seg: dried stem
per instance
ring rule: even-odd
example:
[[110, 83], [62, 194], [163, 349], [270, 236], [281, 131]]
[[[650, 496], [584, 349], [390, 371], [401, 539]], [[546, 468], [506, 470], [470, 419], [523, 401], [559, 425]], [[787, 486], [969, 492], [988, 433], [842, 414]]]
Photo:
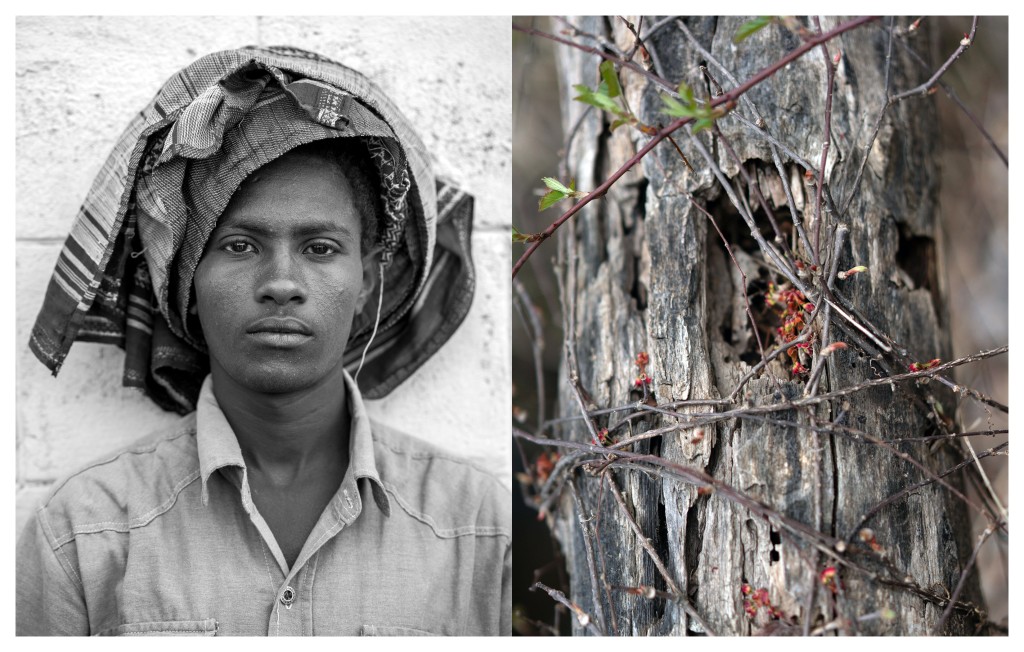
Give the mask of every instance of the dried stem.
[[537, 402], [537, 426], [545, 422], [545, 396], [543, 366], [543, 351], [544, 345], [543, 330], [536, 312], [536, 308], [522, 285], [518, 280], [513, 280], [513, 287], [515, 294], [517, 310], [527, 331], [532, 350], [538, 401]]
[[[996, 143], [994, 139], [981, 123], [979, 119], [974, 114], [959, 98], [953, 89], [944, 82], [939, 80], [938, 85], [974, 125], [993, 149], [1002, 161], [1004, 165], [1008, 166], [1008, 157]], [[922, 67], [927, 68], [928, 64], [904, 39], [897, 40], [907, 53]]]
[[978, 456], [969, 438], [962, 438], [961, 441], [969, 451], [974, 462], [979, 475], [983, 482], [1004, 523], [1008, 521], [1008, 514], [999, 497], [992, 485], [987, 474], [981, 464]]
[[579, 524], [582, 529], [588, 568], [590, 574], [592, 594], [592, 599], [598, 623], [598, 627], [603, 634], [607, 631], [604, 617], [602, 604], [598, 592], [598, 580], [591, 541], [590, 529], [587, 524], [590, 518], [586, 517], [584, 507], [574, 480], [569, 482], [577, 509]]
[[932, 632], [933, 635], [939, 635], [942, 631], [948, 619], [965, 584], [965, 582], [973, 567], [979, 551], [981, 547], [993, 532], [993, 528], [990, 526], [983, 531], [978, 540], [967, 563], [960, 575], [959, 580], [946, 608], [943, 612], [941, 617]]
[[[831, 118], [835, 68], [829, 54], [827, 44], [823, 42], [821, 46], [825, 61], [827, 76], [826, 100], [824, 122], [824, 132], [822, 148], [821, 162], [818, 173], [818, 181], [815, 200], [815, 233], [814, 250], [818, 253], [820, 245], [819, 241], [821, 221], [822, 191], [826, 184], [825, 174], [827, 167], [827, 161], [831, 137]], [[813, 20], [820, 35], [821, 29], [819, 19], [816, 15]]]
[[535, 582], [531, 588], [531, 590], [541, 589], [558, 602], [569, 608], [576, 616], [580, 626], [586, 628], [593, 634], [597, 636], [602, 636], [601, 632], [594, 624], [590, 616], [577, 605], [566, 597], [561, 591], [551, 588], [540, 582]]
[[891, 102], [897, 102], [909, 97], [916, 95], [924, 95], [931, 89], [948, 70], [953, 63], [970, 47], [974, 40], [979, 17], [975, 16], [972, 21], [972, 26], [969, 35], [964, 39], [941, 67], [924, 83], [916, 87], [896, 95], [891, 98]]
[[[852, 541], [858, 531], [876, 514], [882, 509], [898, 501], [907, 496], [915, 493], [924, 487], [936, 481], [930, 478], [907, 487], [900, 491], [884, 499], [878, 503], [862, 516], [856, 526], [852, 528], [847, 538], [848, 541]], [[964, 460], [953, 467], [941, 473], [938, 477], [944, 477], [961, 469], [970, 464], [973, 460]], [[1008, 441], [983, 453], [978, 457], [982, 458], [997, 454], [1008, 447]]]
[[[962, 357], [921, 371], [903, 373], [881, 378], [871, 379], [858, 384], [826, 393], [771, 405], [751, 407], [729, 412], [717, 413], [687, 413], [665, 412], [669, 417], [704, 417], [731, 418], [748, 410], [767, 412], [789, 410], [852, 394], [864, 390], [897, 382], [935, 377], [942, 372], [970, 363], [979, 361], [1009, 352], [1008, 345]], [[727, 406], [736, 404], [737, 396], [744, 381], [741, 379], [737, 389], [734, 389], [729, 398], [721, 399], [696, 399], [668, 402], [654, 407], [661, 409], [686, 406]], [[652, 406], [634, 403], [587, 412], [590, 417], [622, 411], [652, 409]], [[572, 416], [548, 421], [542, 430], [553, 424], [582, 419], [584, 416]], [[771, 351], [767, 356], [770, 361], [800, 339]], [[956, 390], [967, 394], [967, 387], [957, 385]]]

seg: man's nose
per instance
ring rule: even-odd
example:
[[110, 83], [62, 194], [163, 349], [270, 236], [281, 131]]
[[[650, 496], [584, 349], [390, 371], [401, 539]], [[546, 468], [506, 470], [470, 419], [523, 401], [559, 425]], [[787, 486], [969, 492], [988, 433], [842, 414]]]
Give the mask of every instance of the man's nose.
[[273, 301], [281, 306], [293, 301], [301, 303], [305, 301], [307, 296], [304, 278], [302, 276], [301, 261], [296, 260], [289, 252], [280, 252], [265, 257], [264, 262], [260, 270], [256, 290], [256, 302]]

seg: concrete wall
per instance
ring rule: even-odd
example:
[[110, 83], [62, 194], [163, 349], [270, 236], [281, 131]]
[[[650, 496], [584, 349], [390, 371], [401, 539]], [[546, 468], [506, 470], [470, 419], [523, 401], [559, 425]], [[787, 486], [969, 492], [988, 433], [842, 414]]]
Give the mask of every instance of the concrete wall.
[[509, 18], [217, 17], [21, 17], [16, 22], [16, 295], [17, 530], [56, 479], [111, 449], [119, 447], [178, 417], [160, 410], [139, 393], [119, 386], [124, 354], [116, 347], [76, 343], [56, 380], [28, 350], [27, 341], [61, 245], [92, 180], [122, 129], [171, 74], [205, 53], [246, 45], [292, 45], [320, 52], [370, 76], [396, 101], [449, 173], [476, 196], [474, 254], [479, 280], [470, 315], [445, 348], [391, 395], [370, 405], [375, 417], [477, 461], [511, 485], [509, 295], [511, 201], [510, 24]]

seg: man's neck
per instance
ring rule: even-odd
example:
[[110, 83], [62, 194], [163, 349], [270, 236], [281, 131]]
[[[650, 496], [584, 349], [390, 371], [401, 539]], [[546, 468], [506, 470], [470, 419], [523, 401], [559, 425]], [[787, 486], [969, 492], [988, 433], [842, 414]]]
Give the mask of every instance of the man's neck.
[[237, 437], [247, 467], [274, 485], [286, 488], [298, 479], [327, 476], [340, 478], [347, 469], [351, 426], [347, 397], [347, 389], [341, 370], [316, 385], [301, 391], [285, 394], [265, 394], [252, 391], [240, 385], [214, 364], [212, 374], [214, 396]]

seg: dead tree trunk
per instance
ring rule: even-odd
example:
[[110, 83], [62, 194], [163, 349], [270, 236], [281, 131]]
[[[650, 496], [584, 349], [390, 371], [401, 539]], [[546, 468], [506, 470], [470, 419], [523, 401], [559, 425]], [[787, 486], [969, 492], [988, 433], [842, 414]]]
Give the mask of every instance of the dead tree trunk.
[[[561, 416], [579, 416], [579, 402], [570, 382], [576, 364], [583, 401], [591, 410], [647, 401], [693, 417], [638, 410], [598, 414], [594, 429], [608, 428], [611, 442], [677, 424], [679, 428], [624, 448], [651, 458], [599, 457], [571, 473], [572, 490], [562, 491], [555, 528], [568, 557], [572, 599], [605, 634], [637, 635], [840, 632], [868, 634], [911, 634], [976, 632], [980, 594], [973, 578], [966, 581], [949, 616], [941, 618], [973, 547], [958, 474], [932, 479], [960, 460], [933, 442], [892, 442], [951, 431], [958, 397], [940, 382], [895, 381], [827, 398], [832, 392], [906, 372], [910, 363], [949, 358], [942, 276], [936, 241], [936, 125], [931, 99], [914, 97], [889, 107], [872, 147], [864, 151], [887, 96], [921, 84], [931, 74], [896, 46], [887, 65], [887, 20], [853, 30], [827, 44], [829, 60], [839, 54], [831, 100], [830, 144], [820, 219], [815, 209], [826, 124], [827, 59], [819, 46], [748, 92], [730, 115], [716, 120], [720, 132], [674, 133], [675, 145], [666, 140], [559, 232], [569, 364], [562, 369]], [[684, 79], [702, 100], [736, 87], [804, 42], [795, 25], [772, 24], [737, 45], [732, 40], [745, 18], [671, 20], [643, 42], [654, 60], [654, 73], [674, 84]], [[598, 57], [564, 46], [559, 51], [566, 132], [572, 134], [566, 159], [579, 189], [592, 190], [647, 143], [650, 136], [627, 126], [608, 131], [614, 116], [572, 100], [572, 84], [598, 85]], [[744, 377], [782, 342], [776, 330], [788, 316], [765, 302], [789, 285], [778, 260], [807, 288], [806, 302], [816, 304], [809, 349], [781, 353], [748, 381]], [[658, 85], [633, 72], [619, 72], [624, 100], [643, 125], [667, 126]], [[627, 53], [636, 43], [621, 19], [572, 19], [577, 28]], [[637, 390], [639, 352], [648, 353], [649, 397]], [[829, 293], [822, 286], [829, 273], [864, 265], [868, 270], [834, 281]], [[577, 419], [564, 437], [590, 444], [591, 430]], [[821, 357], [823, 345], [842, 341], [849, 347]], [[764, 242], [755, 237], [742, 211], [751, 215]], [[574, 619], [576, 634], [594, 631]], [[806, 34], [818, 34], [814, 23], [802, 22]], [[778, 223], [778, 239], [764, 204]], [[839, 23], [822, 20], [822, 33]]]

